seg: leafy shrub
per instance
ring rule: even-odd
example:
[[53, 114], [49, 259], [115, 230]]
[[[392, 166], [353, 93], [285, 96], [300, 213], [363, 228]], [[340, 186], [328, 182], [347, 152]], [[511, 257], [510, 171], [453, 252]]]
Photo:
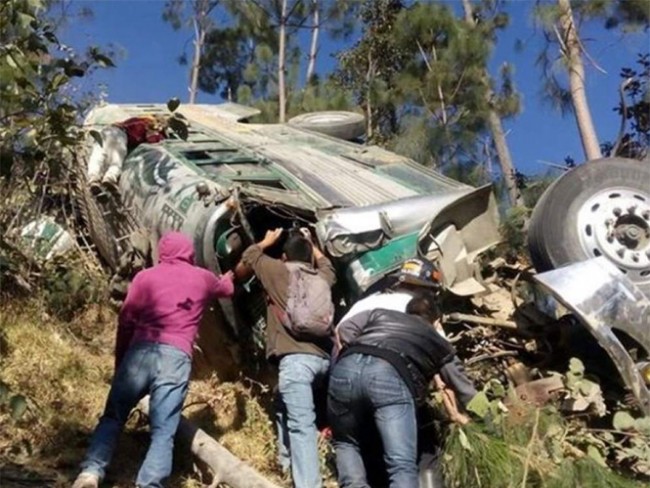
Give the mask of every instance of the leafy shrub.
[[47, 264], [45, 268], [43, 285], [45, 305], [48, 313], [56, 316], [62, 320], [70, 320], [77, 313], [89, 305], [98, 302], [106, 296], [107, 280], [102, 273], [94, 273], [84, 267], [80, 256], [68, 256], [60, 258]]

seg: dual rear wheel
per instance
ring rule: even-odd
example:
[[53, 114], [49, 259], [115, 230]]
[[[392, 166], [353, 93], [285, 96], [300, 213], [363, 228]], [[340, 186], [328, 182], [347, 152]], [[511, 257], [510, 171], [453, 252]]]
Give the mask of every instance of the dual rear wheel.
[[535, 268], [541, 272], [595, 257], [604, 256], [614, 264], [650, 298], [650, 166], [648, 162], [612, 157], [588, 162], [569, 171], [553, 183], [541, 197], [532, 214], [528, 237], [528, 246]]

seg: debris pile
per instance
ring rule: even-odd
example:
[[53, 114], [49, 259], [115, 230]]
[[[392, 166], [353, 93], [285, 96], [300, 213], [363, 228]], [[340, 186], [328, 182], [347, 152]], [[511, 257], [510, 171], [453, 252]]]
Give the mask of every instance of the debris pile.
[[509, 265], [500, 259], [485, 267], [493, 272], [491, 294], [462, 302], [455, 301], [446, 305], [451, 310], [465, 309], [466, 313], [452, 312], [446, 316], [446, 329], [469, 373], [482, 389], [468, 407], [477, 421], [465, 426], [452, 428], [445, 447], [443, 464], [450, 486], [476, 487], [487, 486], [546, 486], [550, 487], [589, 486], [640, 486], [650, 479], [650, 418], [642, 416], [633, 397], [627, 393], [612, 362], [593, 336], [570, 315], [555, 319], [530, 306], [536, 292], [530, 270], [523, 264]]

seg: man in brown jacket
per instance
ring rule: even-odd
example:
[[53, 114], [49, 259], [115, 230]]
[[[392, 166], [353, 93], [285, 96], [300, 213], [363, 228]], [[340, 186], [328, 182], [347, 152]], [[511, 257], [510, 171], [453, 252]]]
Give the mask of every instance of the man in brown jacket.
[[236, 274], [245, 274], [247, 270], [252, 270], [260, 281], [268, 296], [266, 343], [267, 358], [279, 365], [278, 398], [276, 416], [279, 439], [279, 460], [282, 467], [291, 470], [294, 486], [298, 488], [318, 488], [322, 487], [317, 442], [318, 436], [313, 392], [313, 388], [322, 384], [328, 372], [331, 343], [329, 338], [297, 338], [281, 323], [280, 314], [287, 306], [290, 277], [290, 271], [285, 262], [294, 262], [314, 267], [322, 278], [331, 286], [335, 283], [335, 272], [329, 259], [304, 235], [297, 233], [288, 235], [283, 248], [283, 260], [275, 259], [265, 254], [265, 250], [274, 245], [282, 234], [283, 228], [267, 232], [263, 240], [246, 248]]

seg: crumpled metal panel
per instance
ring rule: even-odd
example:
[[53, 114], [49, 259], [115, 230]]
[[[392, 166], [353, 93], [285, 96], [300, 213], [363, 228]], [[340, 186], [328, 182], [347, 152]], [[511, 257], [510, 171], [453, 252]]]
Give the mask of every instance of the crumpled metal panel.
[[320, 212], [316, 229], [320, 240], [325, 243], [330, 253], [336, 257], [351, 253], [363, 252], [378, 247], [384, 240], [418, 230], [428, 223], [441, 211], [450, 204], [462, 197], [473, 192], [473, 188], [467, 187], [447, 193], [438, 195], [417, 196], [377, 205]]
[[646, 351], [650, 352], [650, 301], [623, 273], [604, 257], [599, 257], [537, 275], [535, 279], [566, 307], [573, 312], [580, 321], [594, 336], [613, 361], [621, 375], [627, 387], [632, 391], [645, 415], [650, 415], [650, 392], [632, 359], [614, 333], [613, 328], [623, 331], [643, 347]]

